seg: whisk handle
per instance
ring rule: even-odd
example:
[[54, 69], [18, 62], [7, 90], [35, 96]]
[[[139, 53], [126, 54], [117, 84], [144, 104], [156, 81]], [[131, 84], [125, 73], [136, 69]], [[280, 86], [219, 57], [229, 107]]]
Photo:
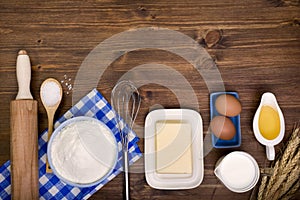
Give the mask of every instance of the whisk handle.
[[124, 170], [124, 178], [125, 180], [124, 185], [125, 183], [124, 188], [124, 197], [125, 197], [124, 199], [128, 200], [130, 199], [129, 192], [130, 194], [129, 178], [129, 165], [128, 154], [128, 150], [129, 149], [123, 151]]

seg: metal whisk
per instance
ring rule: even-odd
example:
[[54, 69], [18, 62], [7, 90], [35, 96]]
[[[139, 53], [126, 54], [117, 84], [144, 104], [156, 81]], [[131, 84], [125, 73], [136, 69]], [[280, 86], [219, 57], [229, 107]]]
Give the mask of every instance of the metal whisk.
[[129, 165], [128, 152], [129, 150], [128, 145], [129, 139], [128, 141], [128, 136], [123, 130], [120, 124], [121, 118], [122, 117], [127, 125], [128, 124], [129, 128], [132, 129], [135, 120], [140, 107], [141, 99], [138, 90], [131, 81], [125, 80], [126, 81], [121, 81], [116, 84], [112, 91], [111, 96], [111, 101], [113, 108], [117, 111], [118, 115], [117, 120], [118, 128], [121, 135], [122, 142], [123, 158], [123, 165], [125, 181], [124, 182], [124, 192], [125, 198], [123, 199], [130, 200], [129, 176]]

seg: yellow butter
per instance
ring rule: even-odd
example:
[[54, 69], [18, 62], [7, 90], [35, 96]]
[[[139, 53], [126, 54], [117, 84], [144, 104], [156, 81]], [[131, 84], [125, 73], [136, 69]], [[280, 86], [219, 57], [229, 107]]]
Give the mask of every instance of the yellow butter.
[[158, 121], [156, 124], [155, 136], [156, 158], [156, 172], [163, 174], [192, 174], [193, 163], [192, 162], [192, 133], [190, 124], [185, 122], [168, 120], [169, 121]]

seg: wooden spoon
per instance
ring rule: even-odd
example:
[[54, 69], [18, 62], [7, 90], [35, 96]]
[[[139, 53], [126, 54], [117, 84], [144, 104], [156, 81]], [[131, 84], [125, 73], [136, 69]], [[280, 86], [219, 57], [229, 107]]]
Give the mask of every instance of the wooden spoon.
[[[60, 83], [55, 79], [51, 78], [47, 78], [42, 84], [40, 90], [40, 96], [43, 104], [46, 110], [48, 118], [48, 141], [49, 141], [53, 131], [53, 121], [55, 113], [61, 101], [62, 97], [62, 87]], [[52, 173], [52, 171], [49, 165], [48, 159], [47, 158], [46, 165], [46, 172], [48, 173]]]

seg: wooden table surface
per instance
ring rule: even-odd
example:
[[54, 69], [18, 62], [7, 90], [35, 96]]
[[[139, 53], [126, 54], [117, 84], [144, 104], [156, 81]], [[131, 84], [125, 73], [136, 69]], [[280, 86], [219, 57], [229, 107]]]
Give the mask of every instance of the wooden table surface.
[[[299, 121], [300, 105], [300, 25], [300, 0], [235, 0], [146, 1], [124, 1], [118, 0], [88, 1], [21, 1], [1, 0], [0, 5], [0, 95], [1, 99], [0, 112], [0, 165], [10, 159], [10, 116], [9, 107], [17, 92], [17, 86], [15, 70], [16, 53], [21, 49], [27, 49], [33, 66], [31, 88], [34, 98], [39, 101], [39, 133], [47, 127], [47, 118], [39, 96], [39, 88], [43, 80], [49, 77], [64, 80], [66, 74], [69, 83], [73, 84], [79, 67], [89, 52], [101, 42], [117, 33], [143, 27], [160, 27], [178, 31], [194, 39], [206, 49], [217, 65], [227, 91], [235, 91], [239, 93], [243, 108], [241, 115], [242, 146], [234, 149], [213, 149], [204, 157], [204, 179], [201, 185], [195, 189], [174, 191], [153, 189], [147, 184], [143, 173], [131, 173], [130, 179], [132, 199], [249, 199], [256, 191], [239, 194], [231, 192], [222, 185], [213, 174], [214, 165], [220, 157], [234, 150], [241, 150], [251, 153], [262, 169], [270, 164], [266, 159], [264, 147], [257, 142], [252, 131], [252, 120], [262, 94], [267, 91], [273, 92], [276, 96], [284, 114], [286, 122], [286, 133], [284, 141], [288, 138], [295, 122]], [[195, 92], [198, 102], [185, 107], [200, 111], [204, 126], [204, 137], [209, 137], [207, 133], [209, 122], [209, 91], [202, 77], [193, 66], [180, 57], [166, 51], [151, 49], [144, 49], [127, 53], [111, 64], [100, 79], [97, 88], [108, 100], [113, 86], [124, 73], [136, 66], [147, 63], [161, 63], [175, 69], [187, 79]], [[166, 87], [156, 84], [148, 84], [139, 88], [142, 96], [142, 103], [137, 122], [140, 128], [134, 129], [142, 139], [138, 144], [143, 152], [143, 125], [147, 113], [157, 105], [167, 108], [179, 108], [179, 103], [174, 94]], [[115, 178], [94, 195], [90, 199], [122, 199], [122, 175]], [[64, 85], [64, 96], [56, 117], [61, 115], [72, 106], [72, 92]], [[143, 158], [132, 168], [142, 170]], [[279, 152], [284, 143], [276, 146], [276, 151]], [[205, 146], [211, 145], [206, 141]]]

